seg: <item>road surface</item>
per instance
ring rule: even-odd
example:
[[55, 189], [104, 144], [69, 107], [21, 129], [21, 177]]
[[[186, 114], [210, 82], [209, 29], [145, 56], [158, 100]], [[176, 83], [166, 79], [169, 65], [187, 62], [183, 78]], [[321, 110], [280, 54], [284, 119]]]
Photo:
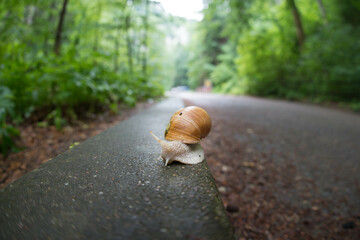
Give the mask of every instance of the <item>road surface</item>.
[[[305, 239], [331, 236], [351, 239], [360, 235], [360, 115], [311, 105], [249, 97], [226, 96], [211, 94], [186, 92], [178, 94], [188, 105], [197, 105], [207, 109], [213, 120], [213, 128], [208, 140], [203, 141], [208, 154], [207, 159], [212, 169], [225, 204], [231, 204], [237, 213], [232, 217], [239, 237], [265, 237], [269, 239], [284, 236], [284, 232], [280, 233], [279, 224], [291, 232], [287, 236], [291, 238], [302, 234]], [[267, 206], [268, 216], [263, 216], [261, 209], [266, 207], [267, 196], [273, 200], [274, 208], [285, 207], [291, 211], [281, 210], [286, 214], [278, 218], [292, 218], [288, 221], [279, 220], [277, 224], [266, 223], [273, 214]], [[254, 207], [256, 201], [258, 210], [254, 213], [246, 209]], [[244, 210], [239, 204], [249, 204]], [[264, 195], [264, 191], [271, 191], [270, 195]], [[261, 190], [256, 190], [257, 186], [261, 186]], [[241, 222], [246, 217], [248, 222]], [[254, 173], [251, 178], [245, 177]], [[246, 224], [254, 225], [247, 228]], [[228, 145], [235, 145], [231, 149]], [[253, 186], [260, 179], [260, 183]], [[257, 218], [264, 220], [257, 222]], [[251, 231], [255, 232], [252, 236]]]

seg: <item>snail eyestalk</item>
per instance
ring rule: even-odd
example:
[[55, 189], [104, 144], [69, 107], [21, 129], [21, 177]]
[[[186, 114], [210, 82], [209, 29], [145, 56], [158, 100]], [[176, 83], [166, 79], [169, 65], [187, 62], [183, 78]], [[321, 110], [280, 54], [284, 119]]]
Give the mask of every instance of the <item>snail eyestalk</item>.
[[[166, 144], [164, 141], [159, 138], [151, 131], [150, 132], [150, 133], [154, 138], [161, 146], [163, 150], [168, 148], [165, 146]], [[165, 159], [163, 156], [163, 151], [160, 156], [160, 157], [164, 162], [164, 166], [167, 166], [169, 162], [169, 159]], [[166, 157], [169, 154], [165, 154]]]
[[161, 142], [161, 138], [160, 140], [151, 130], [150, 133], [155, 139], [157, 141], [160, 143]]

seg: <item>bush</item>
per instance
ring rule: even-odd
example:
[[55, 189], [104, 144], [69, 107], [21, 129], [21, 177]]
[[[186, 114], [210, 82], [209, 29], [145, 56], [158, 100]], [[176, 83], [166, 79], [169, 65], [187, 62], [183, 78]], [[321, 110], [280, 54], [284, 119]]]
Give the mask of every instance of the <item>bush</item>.
[[360, 57], [358, 53], [360, 52], [360, 30], [349, 26], [344, 26], [340, 27], [335, 25], [321, 28], [319, 33], [308, 38], [303, 52], [299, 60], [298, 67], [296, 71], [297, 81], [306, 85], [306, 87], [302, 88], [303, 94], [319, 101], [343, 101], [345, 102], [360, 101]]
[[7, 123], [7, 119], [14, 114], [14, 103], [12, 102], [13, 96], [11, 92], [7, 87], [1, 86], [0, 87], [0, 137], [1, 153], [6, 157], [10, 151], [16, 150], [13, 138], [19, 135], [19, 131], [10, 124]]
[[70, 62], [66, 62], [59, 59], [48, 59], [47, 62], [40, 62], [35, 63], [35, 69], [25, 64], [5, 66], [0, 73], [1, 84], [8, 87], [13, 93], [14, 97], [15, 113], [22, 118], [28, 117], [34, 109], [45, 108], [50, 112], [58, 108], [68, 108], [78, 110], [85, 108], [94, 108], [99, 105], [109, 106], [113, 103], [121, 102], [131, 106], [135, 105], [137, 101], [161, 95], [163, 90], [160, 86], [148, 81], [141, 77], [136, 76], [130, 79], [127, 74], [114, 73], [105, 67], [99, 64], [97, 65], [83, 60]]
[[1, 125], [0, 134], [2, 147], [2, 151], [5, 155], [14, 147], [12, 138], [18, 134], [17, 130], [6, 122], [18, 122], [23, 120], [36, 113], [36, 120], [45, 123], [53, 124], [59, 129], [66, 124], [64, 116], [75, 118], [77, 114], [89, 111], [95, 111], [107, 108], [114, 112], [118, 103], [123, 103], [133, 107], [137, 101], [159, 96], [163, 94], [163, 90], [162, 86], [138, 76], [129, 77], [126, 73], [115, 73], [105, 66], [100, 64], [95, 64], [84, 59], [72, 60], [61, 58], [49, 57], [30, 62], [15, 60], [5, 62], [0, 69], [0, 83], [1, 87], [0, 98], [0, 121]]

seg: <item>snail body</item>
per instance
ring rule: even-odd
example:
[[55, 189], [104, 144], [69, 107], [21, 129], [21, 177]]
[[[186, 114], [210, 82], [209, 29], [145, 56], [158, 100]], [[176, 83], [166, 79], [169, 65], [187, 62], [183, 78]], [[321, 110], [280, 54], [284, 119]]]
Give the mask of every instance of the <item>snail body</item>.
[[151, 132], [151, 134], [162, 147], [161, 157], [164, 161], [165, 167], [173, 161], [177, 161], [186, 164], [196, 164], [202, 162], [204, 159], [204, 152], [199, 142], [208, 135], [211, 129], [211, 119], [205, 110], [199, 107], [193, 106], [189, 107], [183, 108], [173, 114], [167, 127], [165, 133], [165, 140], [161, 140]]
[[150, 132], [154, 138], [158, 141], [162, 148], [161, 157], [163, 159], [165, 167], [166, 166], [175, 161], [177, 161], [186, 164], [196, 164], [202, 162], [204, 159], [204, 152], [200, 144], [199, 143], [195, 144], [188, 145], [178, 141], [168, 141], [159, 139], [156, 135], [151, 132]]

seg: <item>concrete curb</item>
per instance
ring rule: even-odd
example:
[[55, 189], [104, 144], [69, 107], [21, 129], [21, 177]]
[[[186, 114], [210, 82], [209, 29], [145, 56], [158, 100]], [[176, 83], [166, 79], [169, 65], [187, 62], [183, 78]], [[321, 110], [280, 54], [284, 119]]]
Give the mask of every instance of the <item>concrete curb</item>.
[[162, 136], [171, 115], [184, 105], [180, 99], [172, 98], [166, 100], [69, 150], [19, 179], [0, 191], [0, 238], [5, 239], [198, 239], [234, 239], [233, 231], [223, 207], [219, 194], [206, 162], [196, 165], [173, 164], [164, 168], [162, 161], [157, 160], [161, 150], [159, 144], [148, 134], [151, 129], [157, 136]]

